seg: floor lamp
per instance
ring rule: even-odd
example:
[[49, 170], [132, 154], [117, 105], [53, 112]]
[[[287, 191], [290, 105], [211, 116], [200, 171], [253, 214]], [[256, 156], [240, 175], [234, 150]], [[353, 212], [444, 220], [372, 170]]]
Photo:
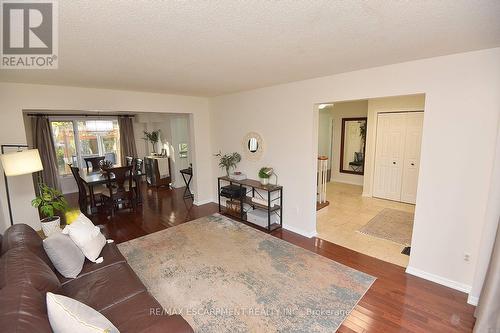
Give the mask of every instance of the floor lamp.
[[[10, 221], [11, 225], [13, 225], [13, 219], [8, 182], [8, 177], [29, 174], [43, 170], [43, 168], [38, 149], [28, 149], [22, 150], [22, 148], [30, 148], [26, 145], [1, 145], [1, 151], [2, 155], [0, 157], [1, 162], [4, 172], [5, 186], [6, 190]], [[17, 152], [5, 153], [5, 148], [17, 148]]]

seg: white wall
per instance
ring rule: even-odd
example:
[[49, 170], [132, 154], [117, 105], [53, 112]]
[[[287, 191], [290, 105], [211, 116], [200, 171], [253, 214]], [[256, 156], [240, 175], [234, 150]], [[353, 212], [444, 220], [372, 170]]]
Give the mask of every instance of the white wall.
[[[101, 89], [5, 83], [0, 83], [0, 144], [17, 143], [26, 143], [26, 137], [22, 113], [22, 109], [67, 110], [89, 110], [106, 112], [127, 111], [133, 112], [178, 113], [192, 113], [192, 123], [193, 135], [192, 159], [194, 171], [193, 188], [196, 203], [210, 202], [213, 198], [213, 173], [211, 169], [211, 145], [209, 103], [206, 98], [161, 94]], [[35, 209], [30, 207], [30, 202], [34, 195], [32, 179], [29, 175], [9, 178], [14, 215], [16, 223], [28, 223], [39, 229], [38, 217]], [[0, 231], [4, 230], [9, 224], [8, 212], [5, 197], [4, 177], [0, 177], [1, 193], [1, 210], [0, 219], [3, 218]]]
[[363, 185], [363, 175], [358, 175], [340, 172], [340, 160], [341, 148], [342, 126], [342, 118], [367, 117], [367, 109], [368, 103], [365, 99], [360, 101], [354, 101], [334, 103], [332, 110], [333, 120], [333, 132], [334, 140], [332, 158], [333, 163], [332, 174], [332, 181], [340, 182], [358, 185]]
[[[177, 188], [186, 186], [183, 179], [179, 171], [189, 167], [190, 159], [190, 146], [189, 119], [187, 115], [170, 115], [171, 134], [171, 158], [173, 162], [174, 166], [172, 171], [173, 175], [173, 187]], [[179, 158], [179, 143], [188, 143], [188, 158]]]
[[[469, 290], [472, 283], [488, 199], [500, 107], [500, 48], [495, 48], [374, 68], [276, 86], [214, 98], [212, 102], [212, 115], [213, 151], [241, 151], [240, 139], [249, 131], [260, 132], [265, 142], [267, 151], [260, 162], [241, 161], [240, 169], [255, 178], [259, 167], [269, 165], [274, 167], [284, 188], [284, 226], [309, 236], [315, 233], [316, 213], [315, 209], [318, 114], [316, 103], [425, 93], [425, 113], [420, 171], [410, 267], [411, 272], [462, 290]], [[473, 254], [469, 262], [463, 260], [464, 252]], [[214, 159], [214, 179], [220, 172]]]
[[368, 112], [367, 135], [367, 141], [365, 151], [365, 171], [363, 183], [363, 196], [372, 196], [372, 191], [374, 178], [375, 158], [376, 134], [378, 115], [380, 113], [386, 112], [409, 111], [424, 111], [425, 103], [425, 94], [418, 94], [416, 95], [398, 96], [377, 98], [368, 100]]
[[331, 107], [326, 107], [326, 108], [319, 110], [318, 131], [318, 156], [328, 156], [328, 169], [332, 168], [331, 167], [332, 149], [332, 118]]
[[[185, 184], [179, 171], [188, 167], [191, 162], [192, 149], [191, 145], [190, 118], [188, 114], [160, 114], [142, 113], [137, 115], [134, 124], [134, 132], [137, 134], [135, 138], [139, 156], [146, 156], [152, 153], [152, 145], [143, 140], [144, 135], [142, 131], [146, 131], [161, 130], [159, 146], [163, 147], [164, 142], [169, 144], [172, 185], [175, 188], [184, 187]], [[179, 143], [188, 143], [188, 158], [179, 158]], [[161, 152], [160, 148], [156, 152]], [[211, 163], [210, 159], [207, 163]]]
[[476, 253], [474, 254], [478, 259], [475, 271], [471, 292], [469, 296], [469, 303], [477, 305], [490, 261], [492, 251], [500, 221], [500, 136], [500, 121], [499, 124], [499, 130], [497, 136], [495, 159], [490, 186], [490, 194], [485, 215], [485, 222], [481, 237], [480, 246]]

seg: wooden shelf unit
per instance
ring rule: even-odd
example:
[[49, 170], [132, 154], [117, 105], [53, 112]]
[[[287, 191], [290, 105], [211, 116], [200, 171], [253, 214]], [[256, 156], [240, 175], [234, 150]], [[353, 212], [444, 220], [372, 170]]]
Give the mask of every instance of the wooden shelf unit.
[[[283, 215], [283, 211], [282, 207], [283, 203], [283, 186], [271, 184], [267, 185], [262, 185], [259, 181], [251, 179], [239, 180], [232, 179], [226, 176], [218, 177], [218, 203], [219, 213], [226, 214], [232, 217], [236, 217], [240, 220], [264, 230], [269, 233], [282, 227]], [[239, 185], [241, 189], [245, 188], [245, 195], [238, 198], [227, 199], [231, 200], [238, 200], [240, 204], [240, 209], [238, 217], [234, 211], [228, 211], [221, 205], [221, 193], [222, 183], [228, 183], [231, 185]], [[249, 209], [245, 210], [245, 205], [249, 206], [253, 209], [259, 209], [267, 212], [267, 228], [262, 227], [247, 220], [247, 213]], [[252, 199], [257, 195], [260, 199], [267, 200], [268, 205], [264, 205], [260, 203], [253, 202]], [[271, 218], [272, 214], [276, 214], [279, 219], [279, 223], [271, 223]], [[279, 193], [277, 197], [271, 197], [275, 191]], [[264, 191], [264, 196], [260, 194]], [[279, 204], [274, 203], [279, 200]]]

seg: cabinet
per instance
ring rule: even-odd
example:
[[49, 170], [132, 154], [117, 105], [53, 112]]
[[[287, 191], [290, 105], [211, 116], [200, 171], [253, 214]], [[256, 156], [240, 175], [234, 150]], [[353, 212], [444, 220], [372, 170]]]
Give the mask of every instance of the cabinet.
[[147, 156], [144, 160], [146, 179], [148, 186], [153, 186], [157, 187], [164, 186], [170, 186], [171, 180], [171, 173], [170, 158], [166, 157]]
[[382, 113], [378, 115], [377, 124], [374, 177], [373, 196], [381, 198], [415, 204], [418, 180], [421, 142], [423, 123], [423, 112], [408, 112], [404, 113]]

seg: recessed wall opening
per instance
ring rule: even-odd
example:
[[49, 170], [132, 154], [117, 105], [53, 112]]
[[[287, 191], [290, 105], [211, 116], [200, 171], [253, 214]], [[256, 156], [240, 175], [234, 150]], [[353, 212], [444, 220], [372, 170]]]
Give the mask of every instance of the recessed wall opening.
[[375, 98], [347, 101], [328, 101], [317, 105], [318, 113], [317, 230], [318, 237], [367, 255], [405, 267], [408, 265], [411, 248], [415, 207], [417, 203], [417, 193], [425, 101], [425, 94]]
[[[148, 156], [157, 155], [165, 159], [158, 159], [159, 179], [169, 179], [163, 188], [178, 188], [186, 186], [180, 171], [189, 168], [192, 163], [192, 115], [184, 113], [121, 112], [102, 112], [75, 110], [24, 110], [23, 115], [28, 145], [33, 145], [34, 130], [33, 125], [33, 119], [42, 116], [46, 118], [49, 124], [49, 132], [52, 137], [57, 165], [57, 173], [63, 194], [78, 193], [78, 187], [68, 165], [76, 166], [81, 170], [86, 171], [89, 159], [102, 157], [114, 166], [124, 165], [125, 155], [131, 155], [123, 152], [121, 142], [123, 133], [120, 129], [120, 123], [119, 118], [131, 118], [131, 129], [130, 136], [134, 139], [129, 143], [134, 145], [136, 151], [132, 157], [144, 160]], [[145, 132], [158, 132], [158, 139], [155, 144], [145, 139]], [[196, 188], [196, 179], [192, 185], [191, 189]], [[147, 175], [142, 180], [149, 183]], [[147, 162], [142, 168], [145, 174]]]

